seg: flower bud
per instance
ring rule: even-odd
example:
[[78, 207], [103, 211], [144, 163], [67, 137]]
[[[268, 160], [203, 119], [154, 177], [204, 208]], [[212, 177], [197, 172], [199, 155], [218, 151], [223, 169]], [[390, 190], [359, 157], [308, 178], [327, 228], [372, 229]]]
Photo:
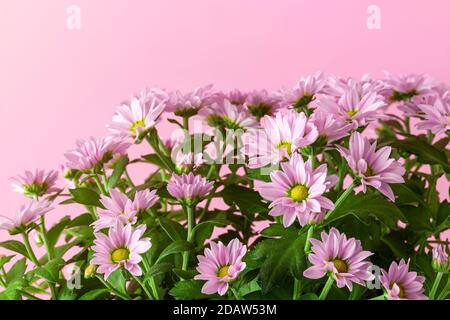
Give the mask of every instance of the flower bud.
[[432, 265], [436, 272], [448, 272], [450, 268], [450, 265], [449, 256], [444, 245], [438, 245], [437, 247], [433, 248], [432, 253]]
[[87, 266], [84, 272], [84, 277], [87, 279], [92, 278], [94, 277], [96, 273], [97, 265], [91, 264]]

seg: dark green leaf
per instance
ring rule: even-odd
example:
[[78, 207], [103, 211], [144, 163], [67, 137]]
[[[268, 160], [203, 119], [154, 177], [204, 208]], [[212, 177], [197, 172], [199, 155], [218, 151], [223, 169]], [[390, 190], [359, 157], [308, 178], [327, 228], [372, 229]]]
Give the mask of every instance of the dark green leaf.
[[35, 270], [35, 274], [40, 277], [45, 279], [53, 283], [57, 283], [59, 279], [59, 272], [61, 268], [62, 264], [63, 266], [65, 262], [64, 260], [60, 258], [56, 258], [56, 259], [51, 260], [46, 264], [43, 266], [39, 267]]
[[180, 281], [170, 290], [169, 294], [178, 300], [194, 300], [201, 299], [210, 298], [213, 296], [201, 293], [201, 289], [205, 281], [189, 280], [183, 280], [185, 281]]
[[108, 296], [109, 292], [109, 290], [107, 289], [95, 289], [84, 294], [78, 299], [81, 300], [96, 300], [98, 297], [103, 296]]
[[121, 178], [121, 177], [125, 170], [129, 162], [129, 160], [128, 156], [124, 156], [126, 157], [123, 157], [114, 165], [114, 169], [112, 174], [111, 175], [108, 180], [108, 188], [112, 188], [116, 187]]
[[6, 281], [8, 284], [11, 283], [16, 280], [22, 278], [26, 270], [26, 259], [24, 258], [19, 260], [14, 264], [6, 275]]
[[27, 251], [25, 247], [21, 242], [14, 240], [7, 240], [9, 241], [0, 242], [0, 247], [16, 252], [30, 259], [30, 258]]
[[186, 270], [178, 269], [174, 268], [172, 271], [179, 277], [182, 279], [190, 279], [194, 278], [194, 277], [197, 273], [197, 271], [195, 270]]
[[267, 208], [258, 192], [248, 188], [242, 186], [234, 185], [230, 185], [225, 187], [223, 191], [219, 194], [224, 197], [223, 198], [226, 204], [230, 205], [230, 206], [234, 204], [238, 206], [242, 213], [247, 214], [251, 214], [263, 212], [267, 212]]
[[173, 266], [171, 263], [160, 263], [153, 265], [145, 274], [145, 278], [148, 279], [157, 275], [165, 273], [171, 270]]
[[173, 242], [162, 251], [156, 262], [157, 263], [166, 257], [173, 254], [182, 252], [192, 250], [192, 244], [184, 240], [178, 240], [174, 242]]
[[178, 223], [172, 220], [162, 217], [158, 219], [162, 228], [170, 238], [174, 241], [186, 239], [186, 232], [184, 228]]
[[74, 189], [69, 190], [72, 195], [74, 200], [79, 203], [85, 205], [100, 207], [103, 207], [100, 201], [100, 197], [98, 193], [90, 189], [86, 188], [78, 188]]
[[50, 248], [54, 248], [59, 238], [65, 227], [69, 224], [71, 220], [68, 216], [67, 216], [63, 218], [56, 224], [47, 232], [47, 236], [48, 244]]

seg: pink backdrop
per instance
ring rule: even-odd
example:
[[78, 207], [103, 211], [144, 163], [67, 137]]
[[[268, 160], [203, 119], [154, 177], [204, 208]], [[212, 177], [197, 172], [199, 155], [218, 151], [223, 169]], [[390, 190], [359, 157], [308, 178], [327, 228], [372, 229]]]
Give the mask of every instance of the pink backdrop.
[[[216, 87], [226, 89], [236, 87], [244, 89], [263, 88], [276, 89], [283, 85], [290, 86], [301, 76], [320, 70], [341, 75], [358, 77], [367, 72], [380, 77], [384, 69], [394, 72], [425, 72], [450, 84], [450, 18], [450, 0], [417, 1], [407, 0], [304, 0], [267, 1], [263, 0], [135, 0], [131, 1], [121, 0], [0, 0], [0, 132], [2, 156], [0, 162], [0, 214], [11, 215], [23, 201], [21, 196], [12, 192], [7, 178], [26, 169], [57, 167], [63, 160], [63, 152], [73, 147], [76, 138], [104, 135], [115, 105], [146, 86], [156, 85], [170, 89], [186, 90], [208, 83], [215, 83]], [[73, 3], [81, 8], [81, 30], [69, 30], [66, 25], [67, 16], [66, 9]], [[381, 8], [381, 30], [368, 30], [366, 8], [373, 3]]]

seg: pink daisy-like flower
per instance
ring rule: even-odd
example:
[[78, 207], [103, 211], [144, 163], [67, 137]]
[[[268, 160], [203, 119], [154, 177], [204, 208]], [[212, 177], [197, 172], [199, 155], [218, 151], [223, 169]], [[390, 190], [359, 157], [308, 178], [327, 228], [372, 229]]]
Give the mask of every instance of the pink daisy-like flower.
[[263, 90], [255, 90], [248, 93], [247, 95], [245, 104], [250, 113], [259, 121], [263, 116], [267, 115], [271, 116], [274, 115], [279, 106], [278, 99], [274, 96], [269, 94], [264, 88]]
[[334, 206], [332, 201], [322, 195], [328, 190], [330, 182], [327, 178], [327, 168], [326, 163], [313, 170], [311, 160], [304, 162], [301, 155], [296, 153], [291, 156], [289, 162], [281, 162], [281, 170], [271, 172], [270, 176], [272, 182], [263, 184], [257, 189], [262, 197], [272, 202], [269, 207], [271, 209], [269, 214], [273, 216], [283, 216], [283, 224], [286, 228], [293, 224], [296, 218], [302, 223], [310, 219], [302, 216], [310, 214], [311, 212], [320, 213], [324, 209], [332, 209]]
[[319, 94], [328, 94], [331, 88], [330, 88], [327, 81], [321, 72], [316, 73], [305, 78], [301, 78], [300, 80], [293, 89], [282, 89], [276, 93], [277, 98], [281, 107], [293, 107], [297, 111], [304, 111], [310, 107], [310, 103], [316, 99]]
[[77, 148], [66, 153], [65, 156], [68, 160], [67, 167], [73, 169], [87, 171], [101, 168], [113, 159], [126, 155], [127, 150], [132, 144], [121, 139], [109, 137], [96, 139], [92, 137], [86, 140], [78, 140], [76, 144]]
[[354, 128], [366, 125], [369, 122], [384, 116], [377, 111], [385, 105], [385, 102], [383, 101], [383, 97], [376, 92], [369, 92], [361, 96], [356, 87], [350, 87], [337, 101], [333, 98], [328, 97], [324, 97], [318, 100], [318, 110], [328, 113], [333, 115], [335, 119], [347, 122], [352, 123]]
[[305, 270], [303, 274], [306, 277], [312, 279], [319, 279], [330, 273], [335, 280], [338, 287], [341, 288], [345, 286], [351, 291], [353, 282], [364, 286], [364, 281], [371, 281], [374, 277], [370, 270], [372, 264], [365, 259], [374, 254], [363, 250], [360, 241], [353, 238], [347, 239], [347, 236], [334, 228], [330, 228], [329, 234], [322, 230], [321, 236], [321, 240], [310, 238], [312, 252], [308, 257], [309, 261], [311, 262], [312, 266]]
[[36, 201], [34, 200], [25, 205], [22, 205], [20, 209], [12, 219], [11, 218], [0, 216], [0, 229], [8, 231], [12, 233], [20, 232], [20, 229], [25, 229], [32, 223], [38, 220], [42, 216], [54, 208], [51, 207], [51, 202], [46, 200]]
[[132, 275], [137, 276], [143, 275], [139, 264], [142, 260], [141, 254], [147, 252], [151, 247], [150, 238], [142, 238], [146, 229], [146, 225], [141, 225], [133, 230], [130, 224], [124, 226], [119, 224], [115, 227], [109, 229], [108, 235], [101, 233], [96, 233], [93, 247], [94, 255], [91, 263], [99, 266], [97, 272], [104, 275], [105, 280], [109, 277], [112, 272], [122, 267], [129, 271]]
[[447, 254], [446, 246], [442, 245], [438, 245], [432, 249], [432, 264], [434, 269], [438, 271], [445, 272], [449, 271], [450, 266], [450, 262], [448, 252]]
[[433, 88], [437, 83], [427, 75], [413, 74], [409, 74], [405, 75], [401, 74], [397, 75], [387, 72], [386, 71], [385, 88], [381, 93], [387, 100], [393, 103], [399, 103], [398, 108], [406, 113], [407, 115], [412, 116], [416, 114], [420, 111], [417, 102], [422, 100], [425, 97], [433, 93]]
[[178, 199], [183, 202], [190, 204], [194, 204], [204, 197], [209, 194], [213, 187], [213, 182], [209, 182], [203, 177], [199, 175], [195, 175], [191, 172], [192, 173], [179, 175], [173, 174], [170, 180], [167, 185], [167, 190], [174, 198]]
[[114, 135], [130, 137], [136, 139], [145, 134], [148, 130], [156, 125], [156, 121], [164, 110], [165, 106], [165, 101], [160, 101], [156, 98], [153, 98], [150, 102], [146, 103], [140, 99], [133, 97], [131, 101], [130, 105], [124, 104], [118, 107], [116, 112], [113, 117], [111, 125], [107, 126]]
[[356, 132], [351, 135], [349, 143], [349, 150], [340, 146], [336, 146], [341, 154], [346, 160], [352, 171], [361, 178], [362, 191], [365, 193], [368, 185], [377, 189], [392, 201], [395, 201], [395, 196], [389, 184], [398, 183], [404, 183], [403, 177], [405, 170], [399, 162], [394, 159], [389, 157], [391, 153], [391, 147], [386, 146], [376, 151], [376, 141], [370, 145], [369, 138], [363, 137], [360, 133]]
[[381, 271], [380, 281], [384, 288], [386, 295], [389, 300], [424, 300], [428, 298], [424, 294], [424, 290], [423, 285], [425, 278], [416, 274], [418, 273], [409, 271], [409, 260], [407, 263], [402, 259], [399, 264], [392, 262], [387, 273], [383, 268]]
[[263, 167], [269, 164], [277, 164], [284, 159], [289, 158], [289, 156], [300, 148], [314, 143], [318, 136], [318, 131], [314, 124], [308, 119], [304, 113], [299, 113], [293, 110], [289, 110], [286, 114], [279, 112], [274, 117], [266, 116], [261, 119], [262, 130], [251, 130], [244, 138], [244, 152], [249, 158], [249, 168], [258, 168]]
[[231, 103], [237, 106], [241, 106], [245, 104], [247, 99], [248, 93], [242, 91], [238, 89], [234, 89], [230, 91], [225, 93], [224, 92], [220, 92], [216, 93], [215, 98], [216, 96], [216, 101], [220, 101], [227, 100]]
[[169, 99], [167, 104], [166, 111], [175, 113], [175, 115], [183, 117], [189, 117], [197, 114], [202, 108], [211, 104], [214, 98], [212, 90], [213, 84], [202, 87], [197, 88], [191, 92], [184, 94], [179, 91], [176, 91], [169, 94]]
[[19, 175], [15, 177], [10, 178], [12, 185], [14, 191], [24, 194], [26, 196], [34, 198], [44, 196], [42, 195], [49, 194], [61, 190], [55, 186], [56, 182], [58, 178], [58, 171], [52, 170], [47, 172], [44, 170], [37, 169], [33, 172], [29, 171], [25, 171], [24, 175]]
[[329, 85], [333, 90], [331, 95], [338, 97], [342, 96], [346, 92], [351, 89], [355, 89], [361, 97], [365, 95], [370, 93], [375, 92], [379, 94], [385, 89], [386, 85], [383, 81], [379, 80], [375, 80], [371, 78], [369, 74], [364, 74], [359, 81], [352, 78], [344, 78], [333, 76], [328, 79]]
[[246, 130], [257, 126], [257, 122], [250, 114], [246, 109], [245, 105], [243, 106], [238, 106], [231, 103], [227, 100], [222, 100], [222, 101], [213, 103], [213, 104], [202, 109], [199, 114], [205, 117], [207, 122], [210, 126], [235, 130]]
[[198, 274], [193, 278], [197, 280], [206, 280], [206, 282], [202, 288], [202, 293], [207, 294], [212, 294], [217, 293], [222, 296], [227, 292], [229, 286], [229, 282], [236, 279], [241, 272], [245, 269], [246, 265], [242, 260], [245, 255], [247, 250], [246, 246], [240, 243], [238, 239], [232, 239], [226, 247], [222, 242], [210, 242], [210, 249], [206, 248], [204, 251], [204, 255], [199, 255], [197, 256], [199, 263], [197, 267]]
[[311, 122], [315, 125], [318, 131], [319, 137], [317, 140], [320, 144], [328, 145], [333, 142], [337, 141], [345, 137], [350, 134], [350, 132], [353, 127], [350, 123], [341, 121], [334, 118], [332, 114], [329, 114], [319, 110], [316, 110], [310, 118]]
[[154, 190], [151, 191], [147, 189], [148, 190], [137, 191], [135, 194], [132, 204], [131, 209], [134, 210], [139, 213], [140, 212], [144, 211], [152, 207], [158, 202], [160, 198], [159, 197], [156, 193], [158, 191]]
[[439, 97], [433, 105], [429, 105], [421, 104], [417, 107], [424, 113], [422, 117], [423, 119], [417, 124], [417, 128], [423, 130], [429, 130], [436, 135], [440, 134], [444, 134], [450, 130], [450, 99], [446, 101]]

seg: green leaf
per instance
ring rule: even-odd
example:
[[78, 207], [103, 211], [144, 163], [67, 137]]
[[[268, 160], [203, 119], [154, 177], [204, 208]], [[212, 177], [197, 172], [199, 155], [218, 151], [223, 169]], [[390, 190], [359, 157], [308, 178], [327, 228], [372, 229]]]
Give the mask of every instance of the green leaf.
[[113, 172], [109, 178], [107, 184], [108, 184], [108, 188], [112, 188], [116, 187], [129, 162], [129, 160], [128, 156], [124, 156], [114, 165], [114, 169]]
[[318, 296], [314, 293], [308, 293], [306, 294], [301, 296], [299, 300], [319, 300]]
[[155, 154], [146, 154], [148, 155], [143, 155], [142, 158], [146, 160], [146, 161], [159, 167], [163, 167], [165, 166], [164, 164], [159, 157]]
[[165, 273], [169, 271], [173, 268], [173, 265], [170, 263], [160, 263], [152, 266], [145, 274], [145, 279], [149, 279], [157, 275]]
[[178, 300], [196, 300], [200, 299], [211, 298], [212, 296], [201, 293], [201, 289], [205, 281], [189, 280], [185, 280], [177, 282], [175, 285], [169, 292], [169, 294]]
[[9, 283], [7, 287], [4, 291], [0, 293], [0, 300], [21, 300], [22, 298], [22, 294], [18, 291], [20, 290], [27, 285], [27, 282], [23, 279], [18, 279], [10, 283]]
[[437, 215], [436, 223], [437, 227], [437, 231], [440, 231], [445, 230], [450, 227], [450, 218], [449, 220], [450, 214], [450, 203], [446, 200], [440, 204]]
[[171, 270], [180, 278], [183, 279], [190, 279], [194, 278], [194, 277], [197, 273], [197, 271], [195, 270], [184, 270], [175, 268]]
[[266, 212], [268, 211], [266, 205], [262, 201], [262, 199], [258, 192], [248, 188], [242, 186], [234, 185], [229, 185], [224, 188], [224, 190], [219, 193], [223, 198], [226, 204], [231, 206], [235, 204], [238, 206], [242, 213], [246, 214], [250, 214]]
[[86, 188], [78, 188], [74, 189], [69, 189], [70, 192], [74, 200], [78, 203], [85, 205], [100, 207], [104, 207], [103, 206], [100, 201], [100, 197], [98, 193], [90, 189]]
[[193, 234], [201, 228], [207, 225], [211, 225], [222, 226], [226, 226], [230, 224], [230, 221], [229, 221], [225, 219], [212, 219], [200, 223], [195, 226], [192, 230], [192, 234]]
[[24, 258], [19, 260], [14, 264], [6, 275], [6, 281], [8, 284], [11, 283], [16, 280], [22, 278], [26, 270], [26, 259]]
[[93, 221], [92, 215], [89, 213], [85, 213], [76, 217], [68, 224], [68, 228], [76, 227], [81, 226], [89, 226]]
[[258, 168], [254, 169], [248, 169], [248, 175], [247, 173], [248, 178], [249, 178], [253, 180], [258, 180], [266, 182], [271, 182], [270, 173], [268, 173], [268, 169], [266, 168]]
[[0, 268], [1, 268], [13, 258], [15, 256], [0, 256]]
[[0, 247], [2, 247], [11, 251], [12, 251], [16, 252], [29, 259], [31, 259], [30, 258], [27, 251], [25, 246], [20, 242], [15, 240], [7, 240], [9, 241], [0, 242]]
[[64, 230], [64, 229], [70, 222], [71, 221], [69, 216], [65, 216], [47, 232], [47, 238], [49, 247], [54, 248], [61, 234]]
[[287, 275], [290, 274], [297, 278], [302, 278], [302, 273], [306, 266], [306, 259], [304, 251], [304, 247], [306, 239], [306, 233], [303, 228], [299, 236], [297, 229], [286, 229], [281, 239], [274, 239], [264, 240], [258, 244], [251, 255], [253, 259], [263, 261], [260, 271], [261, 286], [263, 294], [266, 294], [276, 286], [282, 285]]
[[162, 217], [158, 219], [160, 224], [162, 228], [166, 233], [172, 241], [174, 241], [186, 239], [186, 232], [184, 228], [178, 223], [172, 220]]
[[403, 214], [396, 205], [380, 194], [374, 193], [359, 193], [357, 194], [350, 194], [340, 206], [335, 209], [327, 219], [325, 223], [329, 224], [333, 222], [349, 215], [353, 215], [364, 223], [369, 224], [370, 222], [369, 217], [372, 216], [393, 229], [396, 229], [398, 220], [407, 221]]
[[78, 299], [81, 300], [95, 300], [99, 297], [102, 296], [106, 296], [109, 294], [109, 290], [107, 289], [95, 289], [84, 294]]
[[392, 143], [393, 147], [404, 150], [417, 156], [417, 160], [421, 163], [430, 164], [437, 164], [441, 165], [446, 172], [450, 172], [450, 168], [449, 161], [445, 153], [441, 150], [430, 144], [425, 140], [423, 138], [411, 136], [403, 140], [398, 140]]
[[35, 274], [40, 277], [45, 279], [53, 283], [57, 283], [59, 279], [59, 272], [61, 268], [65, 263], [64, 259], [59, 258], [58, 258], [50, 260], [46, 265], [40, 267], [35, 270]]
[[126, 281], [128, 280], [124, 277], [122, 269], [117, 269], [109, 276], [107, 282], [115, 289], [121, 293], [127, 294], [126, 285]]
[[172, 243], [163, 250], [159, 256], [156, 262], [156, 264], [160, 261], [164, 259], [166, 257], [173, 254], [191, 250], [193, 249], [192, 244], [184, 240], [178, 240]]

